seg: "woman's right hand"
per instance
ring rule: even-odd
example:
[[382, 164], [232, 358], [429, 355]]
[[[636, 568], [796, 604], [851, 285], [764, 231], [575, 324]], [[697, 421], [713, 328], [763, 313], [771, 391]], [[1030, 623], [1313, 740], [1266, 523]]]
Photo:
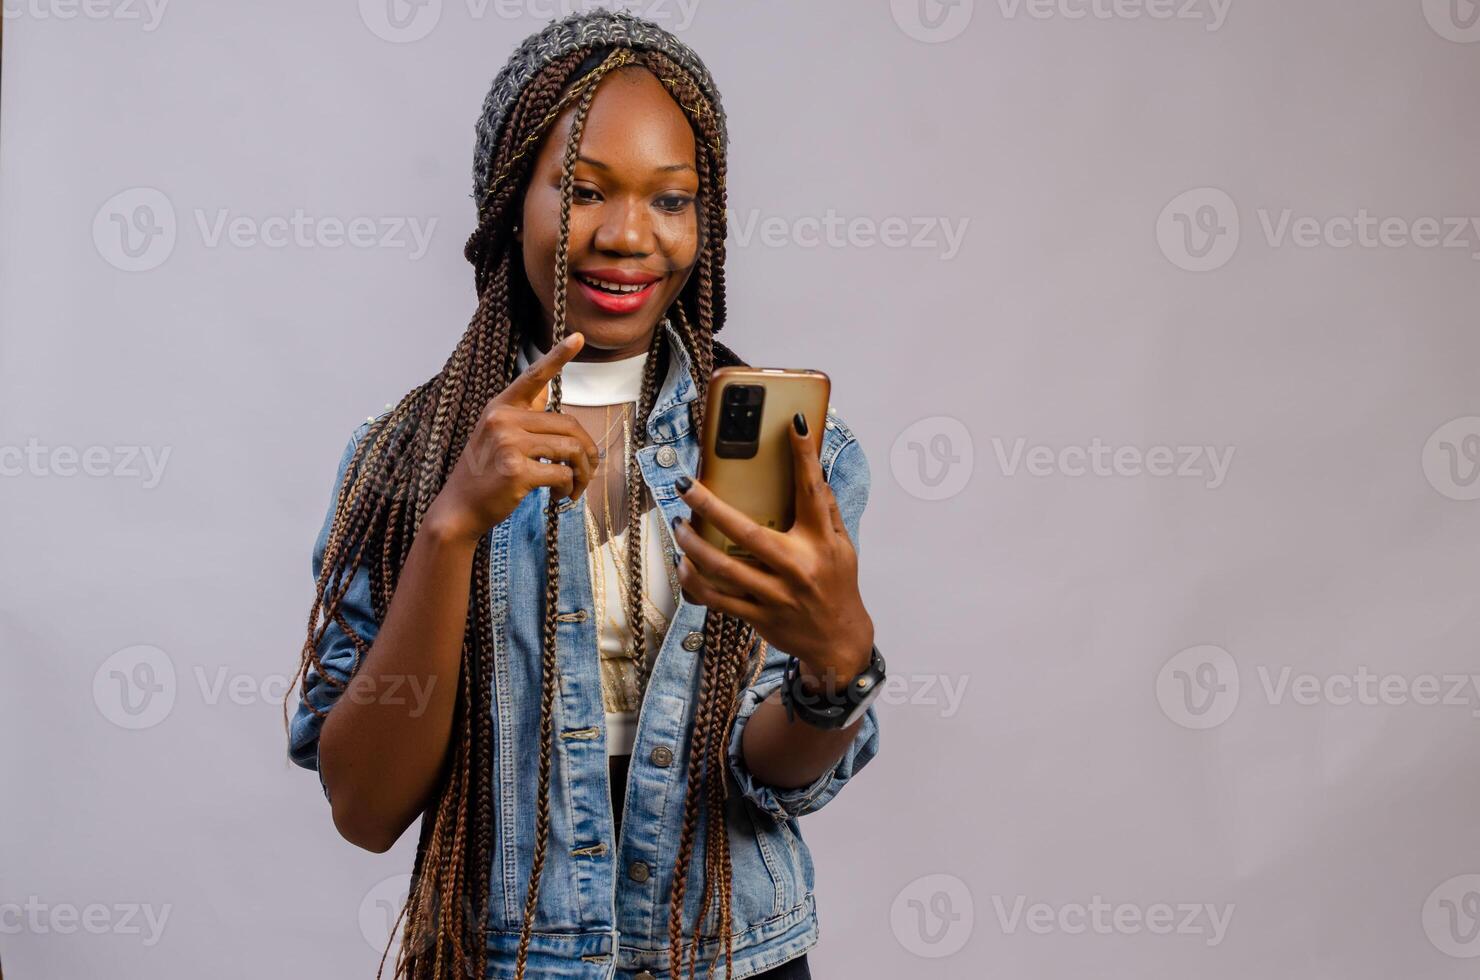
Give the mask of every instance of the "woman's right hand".
[[582, 334], [571, 334], [531, 364], [500, 393], [490, 399], [441, 491], [430, 506], [425, 519], [453, 537], [473, 543], [513, 513], [525, 496], [538, 486], [547, 486], [559, 497], [579, 498], [589, 484], [598, 461], [598, 451], [593, 439], [580, 423], [570, 415], [545, 411], [548, 383], [585, 344]]

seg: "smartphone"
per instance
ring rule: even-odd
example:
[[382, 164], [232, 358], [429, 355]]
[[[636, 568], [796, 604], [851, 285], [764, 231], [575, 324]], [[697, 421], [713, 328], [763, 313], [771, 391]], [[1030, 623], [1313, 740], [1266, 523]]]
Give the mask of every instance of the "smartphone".
[[[699, 478], [711, 492], [765, 527], [785, 532], [795, 521], [795, 493], [793, 457], [788, 434], [794, 413], [803, 412], [813, 453], [820, 455], [825, 418], [830, 398], [830, 378], [817, 370], [728, 366], [715, 370], [710, 381], [701, 445]], [[754, 563], [760, 561], [696, 513], [692, 526], [706, 540], [733, 557]]]

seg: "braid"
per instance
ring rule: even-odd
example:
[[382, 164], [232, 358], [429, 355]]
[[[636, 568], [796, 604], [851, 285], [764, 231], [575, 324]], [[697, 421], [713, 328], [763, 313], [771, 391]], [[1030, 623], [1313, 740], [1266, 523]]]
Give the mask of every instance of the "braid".
[[[478, 223], [463, 249], [472, 266], [478, 303], [465, 332], [440, 371], [375, 420], [353, 450], [336, 499], [296, 681], [304, 685], [311, 670], [336, 689], [345, 686], [319, 659], [317, 648], [331, 622], [342, 628], [357, 653], [347, 673], [356, 673], [369, 646], [339, 610], [359, 566], [368, 568], [373, 616], [383, 621], [420, 523], [465, 446], [487, 402], [514, 379], [520, 342], [515, 305], [527, 292], [514, 232], [537, 147], [562, 112], [576, 106], [563, 158], [552, 338], [557, 345], [565, 335], [574, 159], [600, 79], [622, 66], [642, 66], [656, 75], [687, 116], [696, 134], [700, 250], [693, 276], [667, 312], [688, 354], [698, 395], [689, 408], [696, 431], [702, 423], [710, 376], [716, 366], [744, 363], [713, 336], [725, 325], [724, 249], [726, 209], [723, 121], [692, 75], [666, 54], [620, 46], [598, 49], [584, 45], [548, 61], [517, 94], [489, 160], [489, 178], [478, 202]], [[418, 980], [484, 975], [487, 965], [485, 933], [495, 837], [492, 760], [495, 651], [490, 588], [491, 547], [486, 535], [475, 551], [448, 761], [421, 820], [410, 891], [397, 923], [403, 932], [393, 975]], [[731, 867], [724, 809], [728, 794], [726, 748], [748, 668], [755, 631], [742, 621], [711, 610], [705, 617], [679, 846], [669, 898], [670, 973], [677, 977], [685, 956], [685, 899], [703, 815], [704, 845], [701, 909], [687, 948], [693, 978], [701, 938], [717, 938], [732, 972]], [[545, 511], [546, 569], [542, 634], [539, 766], [534, 848], [515, 969], [516, 980], [524, 979], [550, 833], [550, 793], [555, 699], [559, 688], [556, 637], [560, 574], [557, 506], [552, 494]], [[628, 457], [628, 591], [624, 598], [638, 661], [640, 690], [647, 685], [646, 646], [641, 605], [642, 514], [646, 488], [636, 459], [657, 394], [660, 360], [667, 361], [666, 331], [654, 330]], [[547, 411], [561, 411], [560, 375], [553, 378]], [[594, 55], [602, 62], [583, 75], [583, 63]], [[706, 932], [711, 909], [719, 921]]]
[[644, 555], [643, 530], [640, 516], [646, 513], [646, 490], [637, 457], [638, 451], [647, 441], [646, 419], [655, 401], [657, 390], [657, 368], [663, 346], [664, 330], [655, 330], [644, 372], [626, 466], [628, 510], [626, 553], [628, 586], [624, 594], [626, 620], [631, 626], [631, 637], [638, 692], [645, 691], [648, 674], [646, 658], [646, 634], [642, 604], [643, 591], [642, 562]]

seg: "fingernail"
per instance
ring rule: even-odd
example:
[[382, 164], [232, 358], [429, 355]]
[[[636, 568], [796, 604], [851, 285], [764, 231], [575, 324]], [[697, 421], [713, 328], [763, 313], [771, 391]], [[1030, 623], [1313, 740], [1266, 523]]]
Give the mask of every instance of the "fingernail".
[[692, 481], [687, 476], [681, 475], [675, 481], [675, 485], [680, 494], [686, 493], [692, 487]]
[[793, 415], [793, 421], [794, 427], [797, 433], [802, 436], [806, 436], [808, 432], [807, 424], [803, 413], [798, 412]]
[[681, 520], [680, 516], [676, 515], [671, 519], [670, 523], [672, 530], [676, 533], [679, 528]]

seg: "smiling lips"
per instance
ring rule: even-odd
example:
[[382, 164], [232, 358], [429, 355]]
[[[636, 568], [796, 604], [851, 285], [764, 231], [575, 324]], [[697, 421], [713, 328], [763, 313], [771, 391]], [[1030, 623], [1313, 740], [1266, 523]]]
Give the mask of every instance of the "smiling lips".
[[641, 308], [655, 292], [655, 285], [664, 277], [652, 273], [614, 268], [597, 268], [575, 271], [572, 276], [593, 305], [606, 312], [617, 314], [631, 313]]

